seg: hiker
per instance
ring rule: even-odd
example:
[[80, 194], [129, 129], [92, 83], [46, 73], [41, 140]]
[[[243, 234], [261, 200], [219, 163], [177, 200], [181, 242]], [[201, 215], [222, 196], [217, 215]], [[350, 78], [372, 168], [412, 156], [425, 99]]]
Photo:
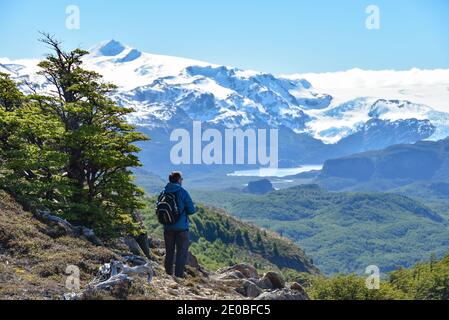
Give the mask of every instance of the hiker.
[[184, 277], [184, 269], [187, 259], [189, 243], [189, 216], [195, 213], [196, 209], [188, 192], [182, 186], [182, 173], [174, 171], [169, 176], [169, 182], [158, 198], [156, 213], [160, 222], [164, 225], [164, 237], [166, 252], [164, 265], [167, 274], [173, 275], [173, 265], [176, 250], [176, 258], [174, 275], [180, 278]]

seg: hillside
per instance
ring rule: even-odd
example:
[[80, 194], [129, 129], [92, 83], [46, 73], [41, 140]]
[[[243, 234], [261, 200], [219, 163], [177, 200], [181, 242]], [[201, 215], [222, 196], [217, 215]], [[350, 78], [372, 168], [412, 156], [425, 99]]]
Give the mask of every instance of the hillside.
[[332, 190], [376, 190], [383, 191], [400, 187], [416, 182], [429, 181], [436, 182], [449, 181], [449, 138], [435, 142], [427, 141], [423, 141], [413, 144], [395, 145], [384, 149], [362, 153], [340, 158], [327, 160], [324, 164], [322, 171], [317, 180], [320, 185]]
[[[247, 262], [253, 264], [262, 271], [291, 269], [298, 272], [304, 272], [318, 274], [318, 270], [301, 249], [290, 241], [269, 230], [260, 228], [248, 223], [243, 222], [227, 214], [224, 210], [206, 206], [199, 205], [199, 212], [191, 217], [191, 250], [202, 264], [212, 270], [242, 262]], [[147, 226], [151, 233], [162, 237], [162, 227], [157, 221], [154, 211], [155, 198], [147, 200], [147, 209], [142, 213]]]
[[418, 202], [402, 195], [383, 193], [367, 193], [329, 192], [315, 185], [304, 185], [276, 191], [263, 195], [249, 195], [236, 192], [230, 193], [222, 192], [218, 193], [201, 191], [192, 194], [202, 202], [208, 202], [224, 208], [237, 217], [275, 231], [292, 240], [307, 252], [317, 266], [326, 274], [354, 272], [363, 273], [366, 266], [373, 264], [378, 265], [383, 273], [401, 267], [408, 267], [419, 261], [427, 259], [432, 252], [440, 256], [449, 245], [449, 231], [446, 217]]
[[80, 266], [80, 278], [82, 283], [88, 282], [96, 273], [100, 265], [112, 259], [117, 258], [117, 254], [104, 247], [98, 247], [83, 239], [78, 239], [65, 235], [62, 231], [45, 224], [33, 218], [32, 214], [23, 210], [12, 198], [0, 190], [0, 299], [61, 299], [65, 291], [65, 268], [70, 264]]
[[[282, 289], [270, 289], [266, 286], [269, 282], [249, 264], [240, 264], [230, 265], [226, 263], [231, 261], [217, 260], [218, 255], [209, 257], [207, 261], [211, 265], [228, 267], [213, 272], [195, 262], [195, 258], [190, 258], [187, 268], [187, 278], [175, 280], [171, 277], [166, 276], [162, 266], [164, 250], [156, 234], [151, 233], [151, 260], [148, 264], [152, 269], [154, 274], [149, 284], [143, 276], [135, 275], [105, 289], [92, 291], [91, 285], [99, 277], [99, 267], [113, 261], [124, 263], [134, 263], [137, 270], [141, 265], [138, 261], [146, 261], [144, 257], [136, 256], [123, 238], [108, 242], [101, 246], [94, 245], [86, 239], [69, 234], [61, 224], [39, 221], [30, 213], [25, 211], [6, 193], [0, 190], [0, 299], [63, 299], [65, 294], [72, 292], [65, 287], [67, 278], [66, 269], [70, 264], [79, 267], [81, 290], [66, 297], [77, 297], [83, 299], [234, 299], [244, 299], [258, 296], [262, 299], [280, 297], [302, 299], [307, 297], [306, 293], [289, 289], [290, 284], [285, 284]], [[291, 258], [279, 259], [297, 270], [303, 256], [296, 256], [302, 251], [291, 247]], [[281, 239], [273, 239], [271, 235], [262, 239], [266, 241], [270, 240], [279, 244], [280, 251], [284, 251], [288, 242]], [[264, 268], [274, 267], [256, 252], [252, 261], [259, 262]], [[307, 264], [303, 266], [316, 275], [319, 270]], [[242, 274], [238, 270], [249, 273], [241, 279], [232, 277], [233, 274]], [[236, 263], [242, 262], [236, 254], [232, 261]], [[201, 245], [205, 244], [209, 253], [211, 249], [206, 239]], [[194, 233], [201, 238], [203, 233]], [[214, 217], [219, 217], [220, 213], [216, 212]], [[229, 252], [234, 252], [231, 244]], [[233, 219], [233, 225], [239, 222]], [[239, 223], [253, 230], [245, 224]], [[265, 287], [260, 288], [263, 282]]]

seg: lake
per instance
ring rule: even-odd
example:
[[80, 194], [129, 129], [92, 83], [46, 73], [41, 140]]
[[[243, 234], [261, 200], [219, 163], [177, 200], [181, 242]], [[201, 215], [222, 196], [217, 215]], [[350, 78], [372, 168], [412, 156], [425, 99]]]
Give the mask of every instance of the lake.
[[268, 177], [282, 177], [299, 174], [300, 173], [309, 171], [314, 170], [321, 170], [323, 165], [303, 165], [303, 166], [292, 168], [264, 168], [248, 170], [244, 170], [236, 171], [226, 175], [231, 176], [247, 176]]

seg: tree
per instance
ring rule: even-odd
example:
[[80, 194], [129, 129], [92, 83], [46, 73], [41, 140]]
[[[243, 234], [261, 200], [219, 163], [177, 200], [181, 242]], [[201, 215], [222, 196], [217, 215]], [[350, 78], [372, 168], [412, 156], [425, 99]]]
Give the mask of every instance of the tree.
[[430, 256], [429, 264], [430, 270], [431, 271], [433, 271], [434, 267], [438, 260], [437, 261], [437, 257], [435, 253], [436, 252], [432, 252]]
[[37, 103], [24, 96], [19, 90], [14, 82], [5, 74], [0, 74], [0, 186], [16, 196], [20, 201], [29, 206], [43, 206], [54, 209], [61, 206], [64, 202], [64, 198], [67, 194], [67, 178], [62, 175], [62, 168], [67, 158], [56, 147], [59, 142], [62, 131], [57, 119], [42, 113]]
[[248, 230], [245, 230], [243, 234], [243, 238], [245, 239], [245, 242], [248, 247], [248, 248], [252, 249], [252, 244], [251, 239], [250, 239]]
[[242, 236], [242, 233], [240, 229], [237, 229], [235, 235], [235, 243], [239, 246], [243, 246], [244, 244], [244, 240]]
[[40, 73], [55, 87], [55, 94], [45, 101], [45, 108], [59, 119], [64, 125], [63, 151], [68, 155], [67, 175], [75, 187], [71, 197], [71, 219], [88, 225], [95, 226], [103, 233], [120, 229], [133, 229], [132, 212], [142, 207], [139, 197], [143, 192], [134, 185], [130, 167], [141, 166], [136, 154], [140, 149], [133, 143], [147, 139], [143, 134], [136, 132], [134, 127], [127, 123], [124, 118], [132, 109], [117, 106], [108, 96], [115, 88], [114, 84], [102, 83], [100, 74], [82, 69], [82, 58], [88, 52], [78, 49], [67, 53], [62, 50], [59, 42], [45, 34], [42, 42], [50, 46], [54, 53], [49, 55], [39, 66], [43, 69]]
[[[14, 134], [5, 142], [14, 141], [17, 152], [7, 151], [8, 156], [2, 155], [8, 164], [3, 169], [8, 170], [10, 179], [14, 174], [25, 182], [29, 182], [29, 189], [35, 190], [31, 198], [29, 192], [18, 192], [35, 203], [44, 203], [72, 222], [94, 228], [99, 235], [110, 236], [123, 232], [137, 232], [140, 227], [133, 218], [133, 213], [143, 206], [140, 197], [143, 193], [134, 183], [130, 168], [141, 165], [136, 153], [140, 150], [134, 143], [147, 140], [146, 136], [135, 131], [135, 128], [125, 121], [125, 117], [132, 109], [118, 106], [108, 97], [116, 87], [104, 82], [99, 74], [82, 68], [82, 58], [89, 52], [78, 49], [68, 52], [62, 50], [61, 43], [46, 33], [41, 41], [50, 47], [53, 53], [48, 55], [45, 60], [39, 63], [40, 75], [44, 76], [53, 89], [50, 93], [39, 94], [35, 93], [23, 99], [18, 92], [0, 96], [2, 103], [2, 113], [12, 112], [7, 119], [9, 128], [14, 128]], [[7, 91], [12, 84], [3, 78], [1, 93]], [[16, 110], [14, 106], [19, 105], [22, 100], [27, 102]]]
[[21, 105], [24, 99], [23, 94], [18, 89], [15, 83], [10, 79], [9, 75], [0, 72], [0, 148], [0, 165], [5, 165], [7, 152], [15, 148], [17, 146], [12, 144], [12, 132], [14, 131], [18, 124], [15, 117], [15, 112]]
[[274, 242], [273, 247], [273, 254], [275, 257], [279, 256], [279, 252], [278, 247], [276, 242]]

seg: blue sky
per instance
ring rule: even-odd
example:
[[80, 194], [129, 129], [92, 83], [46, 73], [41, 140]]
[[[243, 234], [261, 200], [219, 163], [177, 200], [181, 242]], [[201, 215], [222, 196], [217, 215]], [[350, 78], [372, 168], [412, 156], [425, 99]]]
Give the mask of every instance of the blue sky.
[[[42, 57], [46, 49], [37, 40], [39, 30], [50, 32], [64, 41], [67, 48], [78, 46], [86, 48], [102, 40], [114, 39], [147, 52], [186, 57], [237, 67], [278, 73], [319, 72], [344, 70], [356, 67], [366, 69], [392, 69], [401, 70], [413, 68], [449, 68], [449, 0], [313, 0], [225, 0], [221, 1], [201, 0], [121, 0], [0, 0], [0, 57], [19, 58]], [[68, 30], [65, 25], [66, 15], [65, 10], [67, 5], [77, 5], [80, 9], [80, 30]], [[380, 8], [380, 30], [369, 30], [365, 27], [366, 7], [373, 4]]]

